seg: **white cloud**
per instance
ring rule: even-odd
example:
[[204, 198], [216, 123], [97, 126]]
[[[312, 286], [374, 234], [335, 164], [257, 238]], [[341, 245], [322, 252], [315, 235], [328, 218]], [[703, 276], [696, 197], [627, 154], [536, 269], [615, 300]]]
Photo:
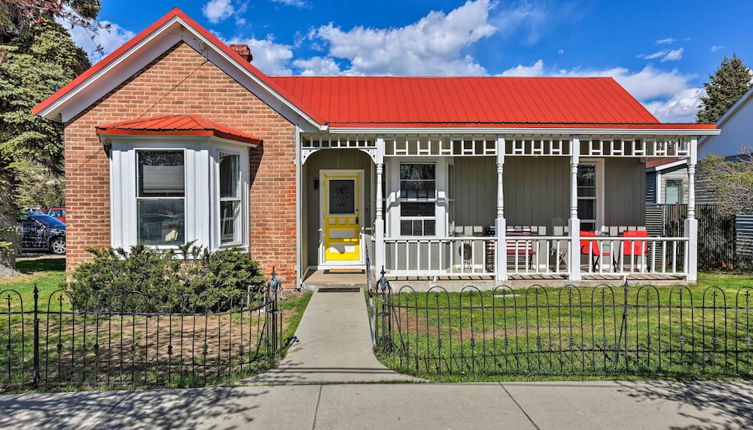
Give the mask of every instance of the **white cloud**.
[[293, 61], [293, 65], [300, 70], [300, 75], [313, 76], [338, 75], [342, 73], [340, 68], [333, 58], [316, 56], [308, 59], [298, 59]]
[[302, 7], [307, 7], [308, 5], [305, 1], [301, 0], [271, 0], [275, 3], [278, 3], [289, 6], [297, 7], [301, 8]]
[[232, 16], [235, 11], [235, 8], [230, 0], [211, 0], [202, 7], [202, 14], [208, 19], [210, 23], [216, 24], [223, 21]]
[[499, 76], [518, 76], [527, 77], [542, 76], [544, 72], [544, 65], [543, 60], [540, 59], [530, 66], [525, 66], [520, 64], [516, 66], [506, 70], [502, 72]]
[[663, 57], [670, 51], [668, 50], [661, 50], [651, 54], [643, 55], [638, 55], [639, 58], [648, 59], [654, 59]]
[[290, 45], [275, 43], [272, 35], [268, 35], [266, 39], [244, 38], [246, 39], [234, 38], [228, 41], [229, 44], [246, 44], [250, 47], [253, 58], [252, 64], [258, 68], [264, 73], [272, 75], [288, 75], [292, 74], [289, 64], [294, 55]]
[[[525, 1], [515, 4], [507, 8], [500, 9], [495, 15], [492, 20], [492, 24], [496, 26], [502, 36], [509, 36], [517, 32], [523, 32], [527, 33], [526, 40], [529, 44], [533, 44], [539, 41], [543, 33], [554, 26], [553, 22], [555, 18], [551, 13], [552, 8], [548, 8], [544, 4]], [[557, 8], [559, 14], [568, 14], [567, 7], [560, 5]]]
[[539, 60], [530, 66], [519, 65], [503, 72], [501, 76], [542, 76], [547, 75], [581, 77], [612, 77], [659, 119], [666, 122], [690, 122], [694, 121], [700, 98], [704, 93], [703, 88], [696, 88], [689, 84], [694, 75], [682, 74], [676, 70], [668, 71], [660, 70], [648, 65], [638, 71], [632, 71], [624, 67], [617, 67], [606, 69], [592, 69], [576, 68], [568, 70], [562, 69], [552, 73], [547, 73], [543, 60]]
[[662, 59], [661, 62], [672, 61], [676, 61], [681, 59], [684, 51], [684, 48], [680, 48], [669, 51]]
[[666, 38], [660, 39], [655, 42], [658, 44], [670, 44], [675, 42], [676, 40], [677, 39], [673, 38], [669, 37], [671, 38]]
[[558, 54], [563, 54], [565, 53], [564, 49], [560, 49], [556, 52], [558, 52]]
[[710, 52], [712, 52], [712, 53], [725, 48], [725, 46], [721, 45], [714, 45], [710, 47]]
[[[110, 21], [103, 20], [103, 21], [94, 22], [89, 28], [78, 26], [72, 28], [64, 22], [60, 22], [67, 27], [75, 44], [86, 52], [91, 62], [94, 63], [100, 60], [105, 56], [122, 45], [130, 39], [136, 34]], [[101, 47], [101, 51], [97, 50]]]
[[471, 56], [463, 51], [476, 42], [495, 33], [497, 28], [489, 22], [489, 14], [494, 5], [488, 0], [469, 1], [448, 13], [433, 11], [418, 21], [403, 27], [391, 28], [373, 28], [358, 26], [346, 31], [331, 23], [313, 30], [310, 37], [328, 43], [328, 56], [347, 60], [351, 64], [343, 73], [355, 75], [474, 75], [485, 74], [486, 70]]
[[693, 122], [697, 113], [700, 102], [700, 98], [706, 94], [704, 88], [687, 88], [667, 100], [660, 100], [644, 103], [647, 109], [653, 113], [658, 118], [666, 122]]

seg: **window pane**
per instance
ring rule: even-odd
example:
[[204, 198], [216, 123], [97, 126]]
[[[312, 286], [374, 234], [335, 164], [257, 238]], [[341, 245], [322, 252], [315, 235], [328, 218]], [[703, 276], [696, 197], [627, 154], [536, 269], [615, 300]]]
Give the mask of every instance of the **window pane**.
[[584, 231], [595, 231], [595, 223], [593, 222], [581, 222], [581, 230]]
[[579, 187], [584, 186], [595, 187], [596, 183], [596, 165], [579, 165], [577, 175], [577, 184]]
[[399, 233], [403, 236], [409, 236], [413, 235], [412, 231], [412, 222], [409, 220], [401, 220], [400, 225], [401, 233]]
[[424, 220], [423, 223], [424, 228], [423, 233], [426, 236], [431, 236], [435, 235], [435, 221], [433, 220]]
[[416, 180], [418, 179], [431, 180], [435, 179], [435, 164], [400, 164], [400, 179], [412, 179]]
[[184, 232], [184, 199], [138, 199], [137, 204], [138, 238], [138, 242], [150, 245], [179, 245], [185, 243]]
[[220, 204], [221, 230], [220, 234], [221, 240], [221, 244], [240, 242], [240, 231], [238, 222], [240, 213], [240, 202], [236, 201], [222, 201]]
[[329, 180], [329, 214], [355, 214], [355, 180]]
[[580, 199], [578, 201], [578, 218], [584, 220], [592, 220], [596, 218], [596, 213], [595, 208], [596, 200]]
[[435, 189], [436, 185], [435, 181], [401, 180], [401, 198], [435, 198]]
[[180, 197], [184, 196], [184, 155], [183, 151], [137, 151], [138, 169], [138, 197], [166, 197], [171, 196]]
[[400, 210], [401, 216], [408, 217], [415, 217], [424, 216], [433, 217], [435, 214], [435, 203], [422, 203], [402, 202], [400, 205]]
[[675, 204], [680, 202], [680, 185], [679, 181], [676, 181], [667, 181], [666, 186], [666, 195], [665, 202], [668, 204]]
[[595, 197], [596, 195], [596, 187], [578, 187], [578, 197]]
[[238, 191], [239, 171], [239, 154], [220, 154], [220, 197], [224, 198], [229, 197], [239, 197]]

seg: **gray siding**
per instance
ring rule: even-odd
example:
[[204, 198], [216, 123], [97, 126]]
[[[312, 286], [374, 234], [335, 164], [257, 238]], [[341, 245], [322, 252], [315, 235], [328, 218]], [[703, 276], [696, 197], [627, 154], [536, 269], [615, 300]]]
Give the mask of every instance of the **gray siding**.
[[631, 158], [608, 158], [605, 162], [605, 171], [604, 180], [605, 184], [604, 199], [604, 224], [608, 226], [645, 226], [645, 199], [643, 193], [645, 189], [645, 166], [639, 159]]
[[[504, 169], [505, 214], [508, 226], [545, 226], [547, 235], [553, 234], [553, 226], [566, 226], [569, 213], [569, 159], [562, 157], [507, 157]], [[455, 168], [457, 192], [456, 199], [456, 229], [477, 231], [481, 228], [494, 225], [496, 209], [496, 161], [494, 157], [457, 157], [455, 161]], [[637, 159], [630, 158], [622, 159], [609, 159], [604, 161], [604, 211], [604, 224], [610, 226], [643, 226], [645, 222], [645, 192], [646, 188], [645, 165]]]
[[[371, 179], [372, 160], [368, 155], [358, 150], [344, 149], [332, 149], [317, 151], [304, 163], [302, 191], [303, 189], [304, 262], [304, 267], [319, 265], [318, 250], [320, 243], [320, 200], [319, 196], [320, 190], [314, 188], [314, 180], [319, 178], [320, 169], [328, 169], [363, 170], [364, 176], [363, 193], [364, 204], [362, 225], [369, 233], [373, 223], [373, 197]], [[370, 237], [365, 241], [370, 245]]]

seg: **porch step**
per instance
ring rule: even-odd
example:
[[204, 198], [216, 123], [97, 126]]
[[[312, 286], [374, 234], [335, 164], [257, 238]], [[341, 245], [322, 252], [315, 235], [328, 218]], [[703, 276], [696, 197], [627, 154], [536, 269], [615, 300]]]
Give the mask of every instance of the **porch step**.
[[335, 268], [331, 269], [326, 269], [324, 270], [324, 274], [364, 274], [364, 270], [363, 269], [355, 268]]

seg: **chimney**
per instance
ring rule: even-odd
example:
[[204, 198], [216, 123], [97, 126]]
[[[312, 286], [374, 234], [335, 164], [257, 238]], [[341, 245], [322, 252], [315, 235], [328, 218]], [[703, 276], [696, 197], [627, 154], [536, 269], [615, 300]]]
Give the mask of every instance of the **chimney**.
[[248, 45], [244, 44], [231, 44], [228, 46], [244, 59], [249, 62], [251, 62], [253, 58], [251, 51]]

